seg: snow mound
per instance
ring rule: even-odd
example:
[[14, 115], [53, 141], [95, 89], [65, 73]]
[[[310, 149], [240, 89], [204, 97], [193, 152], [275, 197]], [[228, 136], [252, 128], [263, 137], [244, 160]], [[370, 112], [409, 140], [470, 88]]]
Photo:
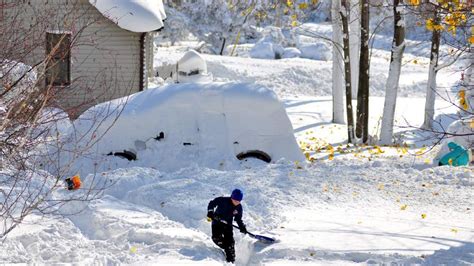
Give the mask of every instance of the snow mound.
[[301, 52], [301, 57], [304, 58], [317, 60], [328, 61], [332, 59], [332, 55], [330, 47], [327, 44], [323, 43], [315, 43], [313, 44], [300, 44], [298, 48]]
[[274, 47], [273, 43], [264, 41], [263, 42], [259, 42], [255, 44], [253, 48], [251, 49], [249, 54], [252, 58], [267, 59], [275, 59], [275, 54]]
[[[186, 165], [194, 164], [219, 169], [233, 168], [239, 164], [238, 158], [269, 156], [273, 162], [282, 158], [294, 161], [304, 159], [294, 137], [292, 127], [283, 105], [272, 91], [257, 85], [233, 83], [214, 83], [202, 84], [171, 84], [163, 88], [152, 89], [132, 95], [128, 98], [123, 98], [101, 104], [90, 109], [77, 119], [67, 136], [71, 151], [77, 154], [77, 149], [90, 156], [84, 156], [83, 165], [76, 167], [84, 173], [91, 173], [100, 161], [107, 157], [106, 162], [98, 164], [107, 170], [125, 166], [124, 162], [133, 166], [143, 166], [168, 171], [179, 169]], [[122, 158], [107, 155], [125, 152], [133, 153], [136, 157], [136, 161], [130, 162]]]
[[299, 49], [292, 47], [287, 47], [289, 48], [284, 48], [284, 49], [283, 53], [282, 58], [292, 58], [301, 57], [301, 51]]
[[122, 28], [134, 32], [148, 32], [157, 30], [163, 27], [163, 21], [166, 17], [162, 0], [149, 1], [143, 0], [131, 0], [127, 1], [117, 0], [89, 0], [90, 3], [97, 8], [99, 12]]

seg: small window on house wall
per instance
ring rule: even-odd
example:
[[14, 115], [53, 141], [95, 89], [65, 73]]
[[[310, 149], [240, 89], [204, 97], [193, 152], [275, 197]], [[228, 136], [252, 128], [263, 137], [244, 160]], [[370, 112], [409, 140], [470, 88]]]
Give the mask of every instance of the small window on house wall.
[[46, 84], [56, 86], [65, 86], [70, 85], [71, 80], [70, 69], [71, 58], [70, 53], [71, 37], [71, 33], [46, 33], [46, 54], [47, 58], [46, 73]]

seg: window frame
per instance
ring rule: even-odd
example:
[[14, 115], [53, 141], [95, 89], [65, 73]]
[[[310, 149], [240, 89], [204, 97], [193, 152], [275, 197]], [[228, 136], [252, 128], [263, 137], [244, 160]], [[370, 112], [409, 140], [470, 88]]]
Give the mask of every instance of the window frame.
[[[46, 85], [59, 86], [69, 86], [71, 83], [71, 42], [72, 34], [69, 32], [46, 32], [46, 55], [47, 61], [45, 73], [45, 77]], [[54, 54], [53, 49], [58, 49]]]

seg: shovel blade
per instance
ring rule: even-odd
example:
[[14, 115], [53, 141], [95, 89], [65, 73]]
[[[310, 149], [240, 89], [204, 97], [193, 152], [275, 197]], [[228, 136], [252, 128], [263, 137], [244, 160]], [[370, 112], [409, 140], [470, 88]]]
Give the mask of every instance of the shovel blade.
[[252, 237], [256, 239], [260, 242], [267, 244], [270, 244], [275, 242], [275, 239], [265, 236], [259, 235], [251, 235]]

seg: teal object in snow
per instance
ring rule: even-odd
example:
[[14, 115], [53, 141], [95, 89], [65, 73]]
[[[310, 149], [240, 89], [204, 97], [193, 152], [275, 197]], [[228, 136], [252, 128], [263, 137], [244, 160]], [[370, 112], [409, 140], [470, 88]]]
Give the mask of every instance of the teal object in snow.
[[[439, 164], [440, 165], [464, 166], [469, 164], [469, 157], [468, 150], [466, 149], [462, 146], [454, 142], [449, 142], [448, 145], [449, 150], [450, 148], [450, 152], [445, 155], [440, 159]], [[449, 163], [451, 159], [452, 161], [453, 162]]]

